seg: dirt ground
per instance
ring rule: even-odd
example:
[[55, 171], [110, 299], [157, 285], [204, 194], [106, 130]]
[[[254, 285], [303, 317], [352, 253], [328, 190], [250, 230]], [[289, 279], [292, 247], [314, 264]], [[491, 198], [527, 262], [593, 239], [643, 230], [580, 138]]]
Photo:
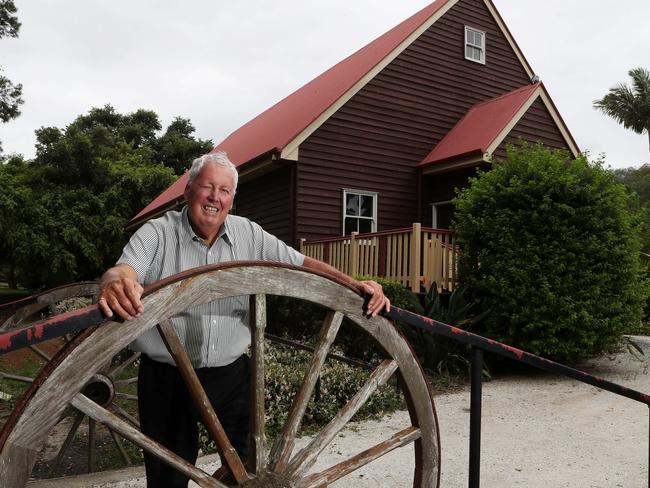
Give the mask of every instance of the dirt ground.
[[[481, 479], [481, 488], [525, 487], [532, 488], [638, 488], [648, 486], [648, 406], [575, 381], [542, 373], [529, 372], [524, 375], [511, 375], [484, 384]], [[436, 406], [439, 419], [442, 450], [441, 488], [467, 487], [469, 418], [469, 387], [460, 391], [436, 396]], [[317, 467], [326, 467], [386, 438], [409, 424], [407, 412], [397, 412], [378, 422], [374, 421], [351, 425], [330, 445], [320, 459]], [[405, 446], [332, 485], [339, 488], [412, 487], [413, 455], [411, 446]], [[650, 394], [650, 338], [634, 338], [646, 353], [641, 361], [626, 351], [591, 361], [580, 367], [590, 373]], [[59, 482], [33, 484], [33, 488], [91, 487], [104, 488], [137, 488], [145, 486], [141, 471], [130, 471], [93, 478], [68, 478]], [[217, 468], [213, 462], [207, 470]]]

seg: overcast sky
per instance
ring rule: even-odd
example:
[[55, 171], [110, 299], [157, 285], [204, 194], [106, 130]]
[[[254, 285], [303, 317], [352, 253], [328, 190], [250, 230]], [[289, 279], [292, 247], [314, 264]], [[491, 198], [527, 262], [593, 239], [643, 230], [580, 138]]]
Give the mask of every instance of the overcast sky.
[[[5, 153], [15, 152], [34, 157], [34, 130], [42, 126], [64, 127], [88, 109], [110, 103], [122, 114], [141, 108], [156, 111], [165, 127], [176, 115], [190, 118], [197, 130], [196, 136], [218, 143], [242, 124], [431, 2], [427, 0], [244, 0], [238, 1], [190, 0], [15, 0], [22, 28], [18, 39], [0, 39], [0, 64], [11, 81], [23, 83], [22, 116], [0, 126], [0, 137]], [[612, 167], [638, 166], [650, 162], [648, 137], [627, 130], [591, 107], [593, 100], [601, 97], [616, 83], [628, 80], [628, 69], [641, 66], [650, 69], [650, 0], [620, 0], [615, 3], [598, 0], [493, 0], [534, 71], [539, 75], [580, 147], [594, 155], [603, 153]]]

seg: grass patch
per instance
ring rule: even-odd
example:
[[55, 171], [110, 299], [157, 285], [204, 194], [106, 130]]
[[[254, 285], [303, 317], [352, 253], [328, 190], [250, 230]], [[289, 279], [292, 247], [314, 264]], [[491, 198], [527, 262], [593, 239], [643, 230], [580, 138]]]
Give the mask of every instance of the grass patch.
[[0, 304], [9, 303], [31, 295], [31, 291], [23, 289], [14, 289], [8, 288], [5, 283], [4, 288], [0, 283]]

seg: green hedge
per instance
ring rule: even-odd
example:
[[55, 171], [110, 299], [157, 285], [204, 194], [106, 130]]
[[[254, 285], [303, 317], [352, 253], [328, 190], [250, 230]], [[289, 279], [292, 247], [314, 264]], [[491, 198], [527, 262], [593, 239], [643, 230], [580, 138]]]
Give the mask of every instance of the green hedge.
[[467, 285], [483, 311], [489, 311], [480, 331], [495, 339], [562, 362], [573, 362], [609, 349], [620, 340], [622, 331], [640, 322], [647, 288], [639, 273], [642, 215], [633, 199], [621, 184], [615, 182], [612, 172], [604, 168], [602, 161], [590, 162], [582, 155], [573, 161], [566, 152], [548, 150], [541, 145], [523, 146], [519, 148], [509, 147], [507, 161], [494, 164], [491, 171], [480, 173], [455, 200], [455, 226], [461, 251], [459, 258], [459, 280]]

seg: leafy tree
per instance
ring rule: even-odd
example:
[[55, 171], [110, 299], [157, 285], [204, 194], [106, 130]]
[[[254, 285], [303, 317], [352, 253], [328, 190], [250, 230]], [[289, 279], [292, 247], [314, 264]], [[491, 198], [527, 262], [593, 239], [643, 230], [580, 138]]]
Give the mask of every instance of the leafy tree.
[[[22, 85], [13, 83], [5, 76], [1, 74], [2, 69], [0, 66], [0, 121], [5, 123], [21, 114], [18, 106], [24, 102], [21, 97], [22, 93]], [[0, 0], [0, 38], [7, 37], [17, 37], [21, 25], [16, 16], [17, 11], [13, 0]], [[2, 148], [0, 144], [0, 152], [2, 152]]]
[[[152, 111], [140, 110], [124, 115], [117, 112], [109, 104], [79, 116], [65, 128], [43, 127], [37, 131], [36, 156], [31, 162], [15, 156], [0, 166], [0, 269], [14, 287], [16, 283], [31, 288], [48, 288], [65, 283], [97, 278], [103, 270], [114, 264], [126, 240], [123, 228], [127, 221], [174, 181], [176, 177], [172, 169], [165, 166], [159, 158], [160, 147], [165, 147], [169, 154], [188, 154], [185, 164], [206, 150], [209, 141], [197, 141], [192, 138], [193, 126], [185, 119], [177, 118], [160, 138], [157, 134], [162, 129], [158, 116]], [[168, 134], [179, 132], [179, 121], [183, 121], [184, 132], [173, 140]], [[190, 142], [195, 142], [193, 151], [186, 151]]]
[[631, 167], [614, 170], [616, 180], [624, 184], [628, 189], [632, 191], [637, 195], [639, 203], [644, 211], [643, 249], [646, 253], [650, 253], [650, 165], [646, 164], [638, 168]]
[[591, 356], [609, 348], [618, 342], [625, 327], [639, 323], [647, 287], [640, 281], [639, 264], [641, 214], [622, 184], [615, 182], [613, 173], [603, 168], [603, 161], [589, 162], [583, 155], [572, 161], [566, 152], [548, 150], [540, 145], [523, 147], [509, 147], [507, 161], [495, 164], [491, 171], [480, 173], [455, 200], [458, 241], [462, 250], [459, 260], [459, 280], [467, 285], [482, 310], [491, 312], [480, 324], [487, 335], [537, 354], [568, 362]]
[[632, 80], [632, 88], [623, 83], [610, 89], [608, 94], [601, 99], [594, 101], [594, 107], [611, 117], [626, 128], [630, 129], [639, 134], [646, 132], [650, 141], [650, 71], [643, 68], [633, 68], [628, 73]]
[[181, 175], [187, 168], [187, 163], [196, 157], [209, 151], [213, 146], [212, 142], [208, 140], [194, 139], [192, 135], [195, 129], [189, 120], [180, 117], [176, 117], [169, 126], [164, 135], [155, 141], [153, 145], [155, 151], [155, 159], [161, 162], [166, 166], [173, 169], [177, 175]]

